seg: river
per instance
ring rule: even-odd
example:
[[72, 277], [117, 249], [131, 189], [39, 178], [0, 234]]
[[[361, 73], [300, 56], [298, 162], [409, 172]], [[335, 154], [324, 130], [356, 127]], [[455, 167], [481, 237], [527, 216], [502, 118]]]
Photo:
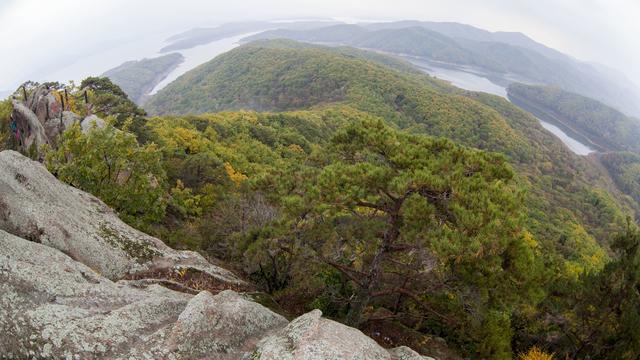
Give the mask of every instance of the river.
[[[508, 100], [506, 87], [498, 84], [490, 80], [481, 72], [472, 68], [454, 67], [445, 67], [435, 63], [411, 57], [403, 57], [425, 72], [440, 79], [448, 81], [453, 85], [466, 90], [484, 92], [500, 96]], [[595, 151], [588, 146], [573, 138], [557, 126], [537, 118], [545, 129], [553, 134], [558, 138], [574, 153], [580, 155], [587, 155]]]
[[150, 94], [153, 95], [170, 83], [188, 71], [198, 66], [211, 60], [217, 56], [230, 50], [240, 45], [240, 40], [246, 37], [262, 32], [261, 31], [244, 34], [223, 39], [187, 49], [178, 51], [184, 56], [185, 60], [154, 87]]

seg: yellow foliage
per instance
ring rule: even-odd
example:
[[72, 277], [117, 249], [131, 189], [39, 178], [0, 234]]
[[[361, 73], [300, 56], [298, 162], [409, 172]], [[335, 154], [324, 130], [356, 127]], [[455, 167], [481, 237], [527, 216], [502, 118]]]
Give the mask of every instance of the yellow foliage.
[[523, 234], [523, 237], [525, 242], [530, 248], [535, 249], [538, 247], [538, 242], [536, 241], [531, 233], [525, 230]]
[[573, 229], [567, 241], [567, 245], [574, 253], [571, 259], [565, 262], [565, 267], [568, 275], [574, 278], [576, 278], [585, 272], [593, 272], [602, 269], [607, 260], [607, 256], [604, 250], [591, 235], [589, 235], [583, 227], [577, 224], [573, 224]]
[[181, 151], [185, 151], [190, 154], [196, 154], [205, 151], [211, 144], [210, 140], [206, 138], [198, 131], [189, 127], [185, 124], [166, 121], [159, 119], [149, 124], [161, 140], [164, 150], [168, 152]]
[[304, 151], [302, 147], [300, 145], [296, 144], [291, 144], [288, 146], [289, 150], [290, 150], [297, 153], [304, 153]]
[[519, 359], [522, 360], [553, 360], [554, 356], [553, 354], [546, 353], [536, 346], [532, 346], [527, 353], [522, 353], [519, 355]]
[[236, 171], [233, 167], [229, 162], [225, 162], [224, 166], [227, 174], [228, 176], [237, 187], [239, 187], [241, 183], [247, 179], [248, 177], [240, 172]]

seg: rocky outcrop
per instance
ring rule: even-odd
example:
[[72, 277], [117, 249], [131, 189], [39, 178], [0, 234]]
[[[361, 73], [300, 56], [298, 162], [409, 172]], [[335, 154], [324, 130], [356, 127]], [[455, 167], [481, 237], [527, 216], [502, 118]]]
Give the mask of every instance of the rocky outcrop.
[[17, 138], [19, 149], [24, 152], [28, 152], [34, 145], [37, 150], [41, 146], [49, 143], [48, 138], [42, 122], [38, 119], [37, 115], [21, 102], [17, 100], [12, 100], [13, 110], [10, 116], [11, 120], [15, 125], [13, 125], [16, 138]]
[[[60, 96], [56, 96], [46, 85], [40, 85], [31, 91], [24, 101], [14, 98], [12, 102], [13, 110], [11, 114], [12, 127], [18, 144], [18, 148], [22, 153], [39, 152], [42, 145], [56, 146], [57, 140], [62, 133], [75, 123], [82, 123], [85, 133], [95, 123], [97, 127], [104, 127], [104, 121], [96, 116], [91, 115], [84, 119], [75, 113], [65, 110], [64, 99]], [[25, 89], [23, 94], [27, 94]]]
[[407, 360], [434, 360], [429, 357], [424, 357], [407, 347], [400, 347], [389, 350], [383, 349], [372, 339], [366, 336], [358, 330], [330, 320], [322, 318], [321, 310], [314, 310], [294, 320], [281, 330], [274, 334], [266, 337], [258, 344], [252, 356], [258, 359], [271, 360], [306, 359], [304, 360], [343, 359], [364, 360], [368, 359]]
[[101, 129], [105, 127], [106, 125], [105, 121], [95, 115], [90, 115], [85, 118], [81, 123], [81, 128], [83, 133], [88, 133], [91, 129], [96, 128]]
[[226, 290], [214, 295], [204, 291], [195, 296], [167, 289], [158, 285], [141, 285], [135, 281], [123, 281], [113, 282], [55, 249], [0, 231], [0, 345], [0, 354], [8, 358], [48, 358], [219, 359], [424, 359], [406, 347], [387, 351], [359, 331], [323, 318], [317, 309], [288, 323], [285, 318], [231, 290]]
[[[59, 182], [40, 164], [12, 151], [0, 152], [0, 358], [155, 359], [377, 359], [401, 360], [427, 359], [407, 348], [384, 349], [360, 331], [321, 317], [321, 311], [315, 310], [289, 322], [283, 317], [233, 290], [195, 291], [179, 282], [190, 272], [204, 274], [221, 283], [241, 288], [242, 281], [232, 273], [209, 263], [197, 253], [175, 251], [165, 246], [161, 241], [133, 229], [121, 222], [113, 212], [96, 198]], [[164, 269], [177, 275], [170, 280], [146, 277], [154, 269]]]
[[288, 323], [284, 318], [230, 290], [213, 295], [205, 291], [195, 296], [170, 290], [158, 285], [139, 286], [135, 281], [113, 282], [57, 250], [0, 231], [0, 341], [0, 354], [15, 358], [35, 357], [40, 358], [101, 358], [105, 357], [164, 358], [170, 354], [180, 358], [218, 358], [240, 354], [245, 343], [256, 342], [265, 332]]
[[129, 226], [120, 220], [115, 212], [97, 198], [91, 195], [60, 182], [40, 163], [33, 161], [14, 151], [2, 151], [0, 155], [0, 228], [20, 237], [57, 249], [108, 278], [114, 280], [144, 272], [187, 269], [207, 274], [218, 281], [239, 285], [244, 283], [230, 272], [207, 262], [202, 256], [194, 252], [173, 250], [160, 241]]

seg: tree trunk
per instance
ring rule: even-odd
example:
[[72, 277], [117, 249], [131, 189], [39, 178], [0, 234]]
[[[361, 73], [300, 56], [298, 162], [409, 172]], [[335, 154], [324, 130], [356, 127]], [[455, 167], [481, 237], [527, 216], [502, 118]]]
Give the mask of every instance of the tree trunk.
[[377, 287], [379, 280], [380, 266], [381, 268], [382, 261], [386, 254], [385, 247], [381, 246], [374, 258], [370, 266], [369, 274], [357, 293], [354, 299], [350, 304], [350, 308], [345, 320], [347, 325], [354, 327], [358, 327], [362, 321], [362, 314], [364, 310], [368, 305], [371, 299], [371, 292]]
[[362, 314], [364, 310], [369, 304], [372, 297], [372, 293], [379, 286], [382, 264], [389, 252], [390, 245], [396, 242], [397, 238], [399, 237], [400, 219], [398, 215], [401, 203], [396, 206], [393, 212], [389, 217], [389, 227], [385, 233], [383, 238], [383, 242], [379, 248], [370, 265], [368, 275], [350, 305], [350, 309], [346, 317], [346, 324], [357, 328], [362, 322]]

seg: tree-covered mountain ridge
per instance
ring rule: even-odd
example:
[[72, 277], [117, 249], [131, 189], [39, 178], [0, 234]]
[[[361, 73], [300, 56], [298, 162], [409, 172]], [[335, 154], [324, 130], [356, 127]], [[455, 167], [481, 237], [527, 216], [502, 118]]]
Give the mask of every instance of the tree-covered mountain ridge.
[[640, 123], [637, 119], [628, 117], [616, 110], [595, 100], [562, 90], [557, 88], [519, 84], [512, 84], [509, 88], [508, 95], [513, 102], [544, 120], [558, 125], [573, 135], [599, 151], [590, 156], [607, 170], [618, 187], [636, 201], [640, 201], [640, 181], [638, 176], [640, 143]]
[[150, 59], [144, 59], [137, 61], [129, 61], [107, 71], [102, 75], [109, 78], [116, 84], [137, 104], [143, 104], [147, 99], [154, 87], [159, 83], [173, 70], [184, 61], [184, 56], [178, 53], [174, 53]]
[[571, 129], [572, 133], [577, 134], [602, 151], [633, 151], [638, 152], [640, 148], [640, 121], [626, 116], [617, 110], [598, 101], [553, 87], [549, 87], [518, 84], [512, 84], [508, 89], [508, 97], [515, 103], [549, 122]]
[[417, 56], [460, 66], [473, 66], [490, 76], [498, 78], [507, 85], [512, 82], [511, 78], [515, 76], [526, 82], [551, 85], [594, 98], [613, 106], [630, 115], [640, 116], [640, 108], [637, 104], [640, 91], [634, 84], [602, 67], [579, 61], [534, 41], [522, 34], [514, 33], [493, 33], [462, 24], [409, 21], [351, 25], [342, 24], [306, 30], [275, 29], [248, 37], [247, 41], [259, 39], [277, 39], [281, 38], [318, 43], [346, 45], [405, 55]]

